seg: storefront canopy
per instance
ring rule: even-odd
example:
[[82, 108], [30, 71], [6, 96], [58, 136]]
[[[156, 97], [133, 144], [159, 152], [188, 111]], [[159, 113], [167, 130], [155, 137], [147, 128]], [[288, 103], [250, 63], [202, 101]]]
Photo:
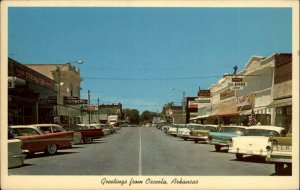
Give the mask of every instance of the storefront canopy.
[[211, 117], [216, 117], [229, 116], [233, 116], [240, 115], [241, 112], [244, 112], [242, 111], [235, 111], [235, 112], [221, 113], [220, 113], [213, 115], [208, 116]]
[[191, 120], [195, 120], [209, 117], [209, 115], [202, 115], [200, 116], [195, 117], [188, 119]]
[[266, 107], [271, 108], [286, 106], [291, 105], [292, 105], [292, 99], [291, 97], [289, 98], [281, 99], [277, 100], [273, 100], [273, 102]]

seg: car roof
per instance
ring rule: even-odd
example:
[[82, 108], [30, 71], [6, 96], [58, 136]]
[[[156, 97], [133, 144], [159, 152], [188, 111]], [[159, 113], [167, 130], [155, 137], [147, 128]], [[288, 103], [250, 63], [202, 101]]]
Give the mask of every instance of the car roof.
[[232, 125], [227, 125], [222, 127], [223, 128], [230, 128], [228, 127], [233, 128], [245, 128], [243, 129], [250, 128], [246, 126]]
[[278, 132], [282, 132], [280, 131], [285, 130], [285, 128], [277, 126], [263, 125], [258, 125], [256, 126], [250, 126], [246, 129], [258, 129], [269, 130], [273, 130]]

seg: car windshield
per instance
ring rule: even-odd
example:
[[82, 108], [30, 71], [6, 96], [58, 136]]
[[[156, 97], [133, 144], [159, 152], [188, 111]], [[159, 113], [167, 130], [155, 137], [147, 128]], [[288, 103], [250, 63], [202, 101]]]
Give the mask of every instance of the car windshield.
[[224, 127], [220, 129], [220, 132], [231, 133], [238, 134], [242, 134], [246, 131], [245, 130], [244, 128], [234, 127]]
[[187, 128], [191, 130], [196, 128], [197, 127], [202, 125], [187, 125]]
[[196, 127], [195, 125], [193, 129], [196, 130], [205, 130], [205, 126], [201, 125], [197, 125]]
[[244, 135], [247, 136], [268, 136], [266, 137], [273, 136], [280, 136], [279, 133], [273, 130], [256, 129], [247, 129]]
[[217, 127], [211, 126], [205, 126], [205, 130], [212, 131], [213, 132], [217, 132], [218, 131]]

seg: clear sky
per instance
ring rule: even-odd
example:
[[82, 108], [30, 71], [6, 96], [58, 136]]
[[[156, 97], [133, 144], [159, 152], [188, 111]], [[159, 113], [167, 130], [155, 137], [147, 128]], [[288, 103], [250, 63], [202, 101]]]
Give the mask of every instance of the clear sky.
[[180, 106], [183, 90], [189, 96], [196, 96], [199, 88], [206, 89], [218, 81], [225, 72], [232, 73], [234, 64], [238, 66], [240, 72], [253, 55], [269, 56], [275, 53], [291, 53], [292, 43], [292, 20], [291, 9], [287, 8], [151, 8], [106, 8], [102, 7], [94, 8], [52, 8], [48, 7], [32, 8], [9, 8], [9, 20], [8, 24], [9, 40], [9, 56], [22, 63], [64, 63], [81, 59], [85, 63], [79, 66], [83, 80], [82, 85], [81, 98], [87, 98], [88, 89], [91, 91], [92, 104], [97, 104], [96, 98], [100, 97], [100, 103], [122, 103], [124, 108], [134, 108], [142, 111], [147, 110], [160, 112], [164, 104], [173, 101]]

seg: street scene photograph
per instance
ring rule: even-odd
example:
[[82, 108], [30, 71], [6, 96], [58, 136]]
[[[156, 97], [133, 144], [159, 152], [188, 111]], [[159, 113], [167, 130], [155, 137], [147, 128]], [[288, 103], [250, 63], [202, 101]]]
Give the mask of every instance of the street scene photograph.
[[[38, 3], [31, 6], [7, 6], [0, 11], [7, 28], [6, 51], [7, 57], [1, 57], [1, 105], [6, 107], [1, 110], [1, 153], [6, 157], [1, 159], [2, 172], [7, 178], [28, 179], [37, 177], [54, 178], [73, 177], [80, 180], [85, 177], [97, 177], [98, 188], [109, 188], [115, 185], [119, 188], [128, 188], [148, 185], [166, 189], [168, 185], [173, 186], [222, 189], [221, 178], [242, 179], [236, 181], [232, 187], [240, 188], [247, 183], [249, 188], [254, 187], [256, 178], [262, 189], [276, 187], [292, 189], [299, 184], [299, 152], [298, 117], [299, 64], [299, 44], [295, 45], [295, 34], [299, 33], [299, 28], [295, 30], [295, 14], [300, 11], [294, 7], [296, 0], [281, 6], [242, 6], [206, 6], [195, 4], [170, 5], [158, 4], [151, 5], [139, 4], [84, 6], [75, 5], [42, 6]], [[205, 177], [215, 177], [215, 182], [205, 185]], [[263, 183], [264, 179], [271, 180], [270, 186]], [[17, 183], [13, 182], [10, 187], [14, 189]], [[1, 34], [1, 42], [6, 37]]]

